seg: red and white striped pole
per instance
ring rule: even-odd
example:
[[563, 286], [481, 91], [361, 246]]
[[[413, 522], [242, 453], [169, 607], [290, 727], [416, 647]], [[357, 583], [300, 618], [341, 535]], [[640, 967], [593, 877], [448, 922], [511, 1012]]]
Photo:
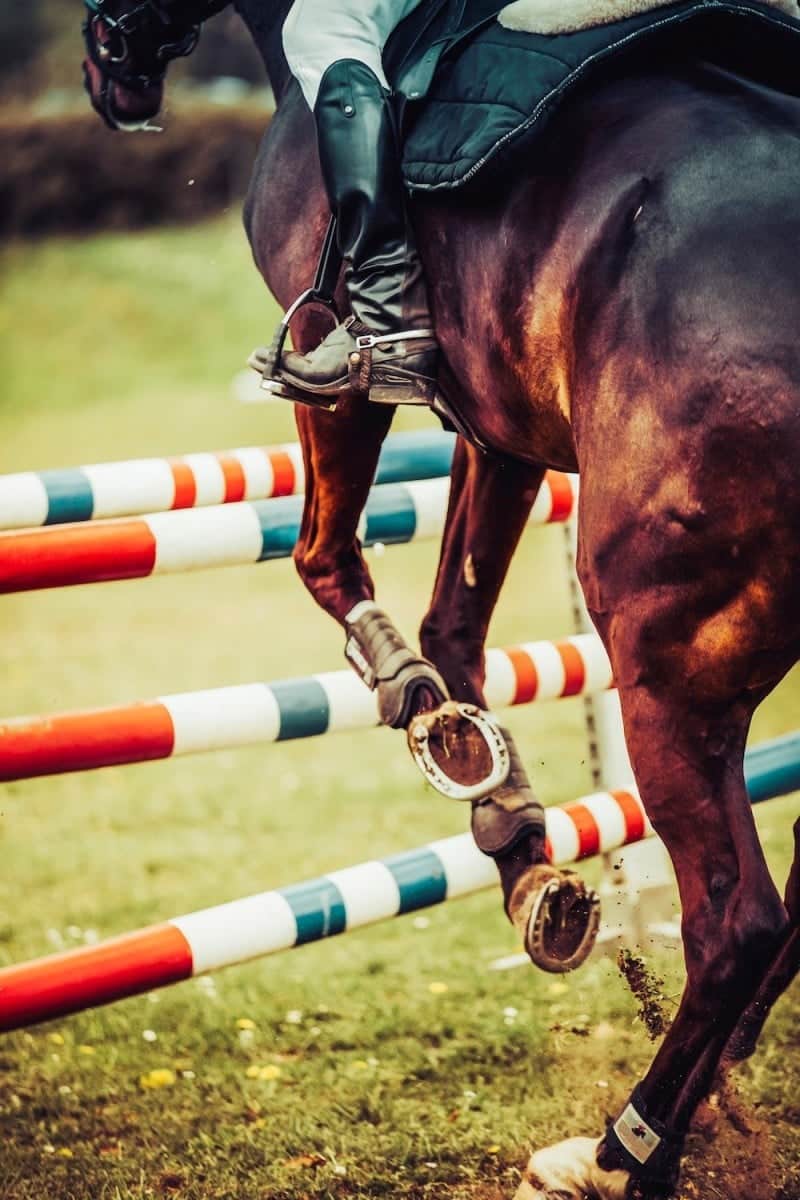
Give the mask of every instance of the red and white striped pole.
[[[346, 670], [268, 683], [256, 683], [166, 696], [125, 706], [0, 720], [0, 782], [148, 761], [373, 727], [379, 723], [376, 695], [351, 671]], [[613, 686], [607, 655], [596, 635], [571, 637], [558, 642], [542, 641], [526, 643], [504, 650], [488, 650], [486, 692], [490, 708], [501, 708], [601, 691]]]
[[[498, 882], [494, 861], [479, 852], [470, 834], [462, 834], [402, 854], [337, 871], [320, 878], [216, 906], [99, 943], [0, 969], [0, 1030], [12, 1030], [174, 984], [188, 978], [315, 941], [491, 887]], [[547, 836], [553, 861], [559, 865], [577, 861], [648, 837], [652, 832], [636, 792], [618, 791], [589, 795], [571, 804], [546, 810]]]

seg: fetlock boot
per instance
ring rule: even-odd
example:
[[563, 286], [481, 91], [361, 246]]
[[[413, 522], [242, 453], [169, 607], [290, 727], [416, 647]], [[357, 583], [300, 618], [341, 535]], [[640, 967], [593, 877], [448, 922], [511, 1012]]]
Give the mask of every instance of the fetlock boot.
[[388, 94], [370, 68], [355, 60], [341, 60], [329, 68], [322, 79], [315, 109], [321, 167], [331, 209], [335, 217], [338, 247], [346, 263], [345, 280], [353, 314], [308, 355], [288, 351], [281, 361], [280, 376], [290, 387], [316, 395], [332, 396], [349, 389], [382, 403], [430, 404], [435, 397], [438, 354], [421, 264], [407, 217], [398, 138]]

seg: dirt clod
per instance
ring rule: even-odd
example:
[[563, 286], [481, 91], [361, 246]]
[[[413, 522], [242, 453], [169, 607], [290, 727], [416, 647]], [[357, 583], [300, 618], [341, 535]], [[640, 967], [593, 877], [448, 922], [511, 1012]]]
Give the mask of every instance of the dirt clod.
[[652, 973], [642, 957], [623, 947], [619, 952], [617, 958], [618, 969], [625, 979], [638, 1005], [638, 1014], [651, 1040], [655, 1041], [665, 1033], [670, 1023], [666, 1009], [666, 1001], [662, 991], [664, 981]]

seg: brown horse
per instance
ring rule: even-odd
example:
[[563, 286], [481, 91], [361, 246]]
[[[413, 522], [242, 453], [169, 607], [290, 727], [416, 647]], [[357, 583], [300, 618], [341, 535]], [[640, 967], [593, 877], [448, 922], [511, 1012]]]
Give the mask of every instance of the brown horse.
[[[645, 807], [673, 858], [681, 892], [687, 981], [679, 1011], [650, 1068], [603, 1139], [578, 1138], [534, 1154], [519, 1194], [526, 1198], [665, 1197], [674, 1189], [687, 1126], [722, 1061], [750, 1054], [771, 1006], [800, 968], [800, 822], [795, 828], [796, 859], [783, 901], [771, 881], [757, 836], [744, 781], [743, 752], [753, 710], [800, 657], [800, 347], [800, 219], [795, 201], [800, 170], [800, 101], [699, 62], [677, 62], [617, 78], [566, 102], [551, 128], [546, 176], [520, 162], [513, 184], [482, 204], [427, 199], [413, 208], [421, 251], [428, 273], [449, 394], [498, 458], [458, 445], [447, 528], [434, 595], [422, 628], [422, 646], [454, 697], [482, 704], [483, 648], [488, 621], [545, 466], [581, 470], [579, 570], [588, 606], [609, 652], [620, 692], [628, 744]], [[280, 301], [286, 304], [309, 282], [327, 219], [310, 114], [290, 81], [279, 40], [287, 4], [237, 3], [264, 56], [279, 105], [256, 166], [245, 216], [256, 262]], [[392, 413], [350, 399], [336, 413], [297, 411], [308, 474], [307, 506], [296, 559], [301, 576], [321, 605], [339, 621], [374, 593], [355, 530]], [[541, 836], [534, 832], [497, 855], [507, 904], [513, 917], [547, 870]], [[114, 82], [103, 103], [132, 120], [155, 113], [161, 89], [148, 80], [137, 88]], [[308, 314], [294, 337], [302, 349], [318, 339], [323, 327]], [[95, 100], [104, 78], [97, 61], [88, 73]], [[430, 705], [425, 675], [414, 707]], [[509, 786], [524, 792], [525, 776], [516, 773]]]

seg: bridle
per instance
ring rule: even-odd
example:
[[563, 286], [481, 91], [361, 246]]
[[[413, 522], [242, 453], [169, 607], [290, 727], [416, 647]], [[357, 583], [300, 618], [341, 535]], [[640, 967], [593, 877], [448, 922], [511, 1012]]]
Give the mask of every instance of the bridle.
[[89, 13], [82, 27], [88, 56], [101, 75], [102, 87], [95, 98], [87, 80], [87, 88], [98, 112], [112, 129], [146, 128], [147, 122], [126, 123], [115, 114], [109, 85], [113, 82], [128, 90], [142, 93], [163, 83], [168, 64], [175, 59], [191, 54], [198, 43], [202, 22], [228, 5], [230, 0], [134, 0], [126, 11], [111, 13], [109, 0], [83, 0]]

